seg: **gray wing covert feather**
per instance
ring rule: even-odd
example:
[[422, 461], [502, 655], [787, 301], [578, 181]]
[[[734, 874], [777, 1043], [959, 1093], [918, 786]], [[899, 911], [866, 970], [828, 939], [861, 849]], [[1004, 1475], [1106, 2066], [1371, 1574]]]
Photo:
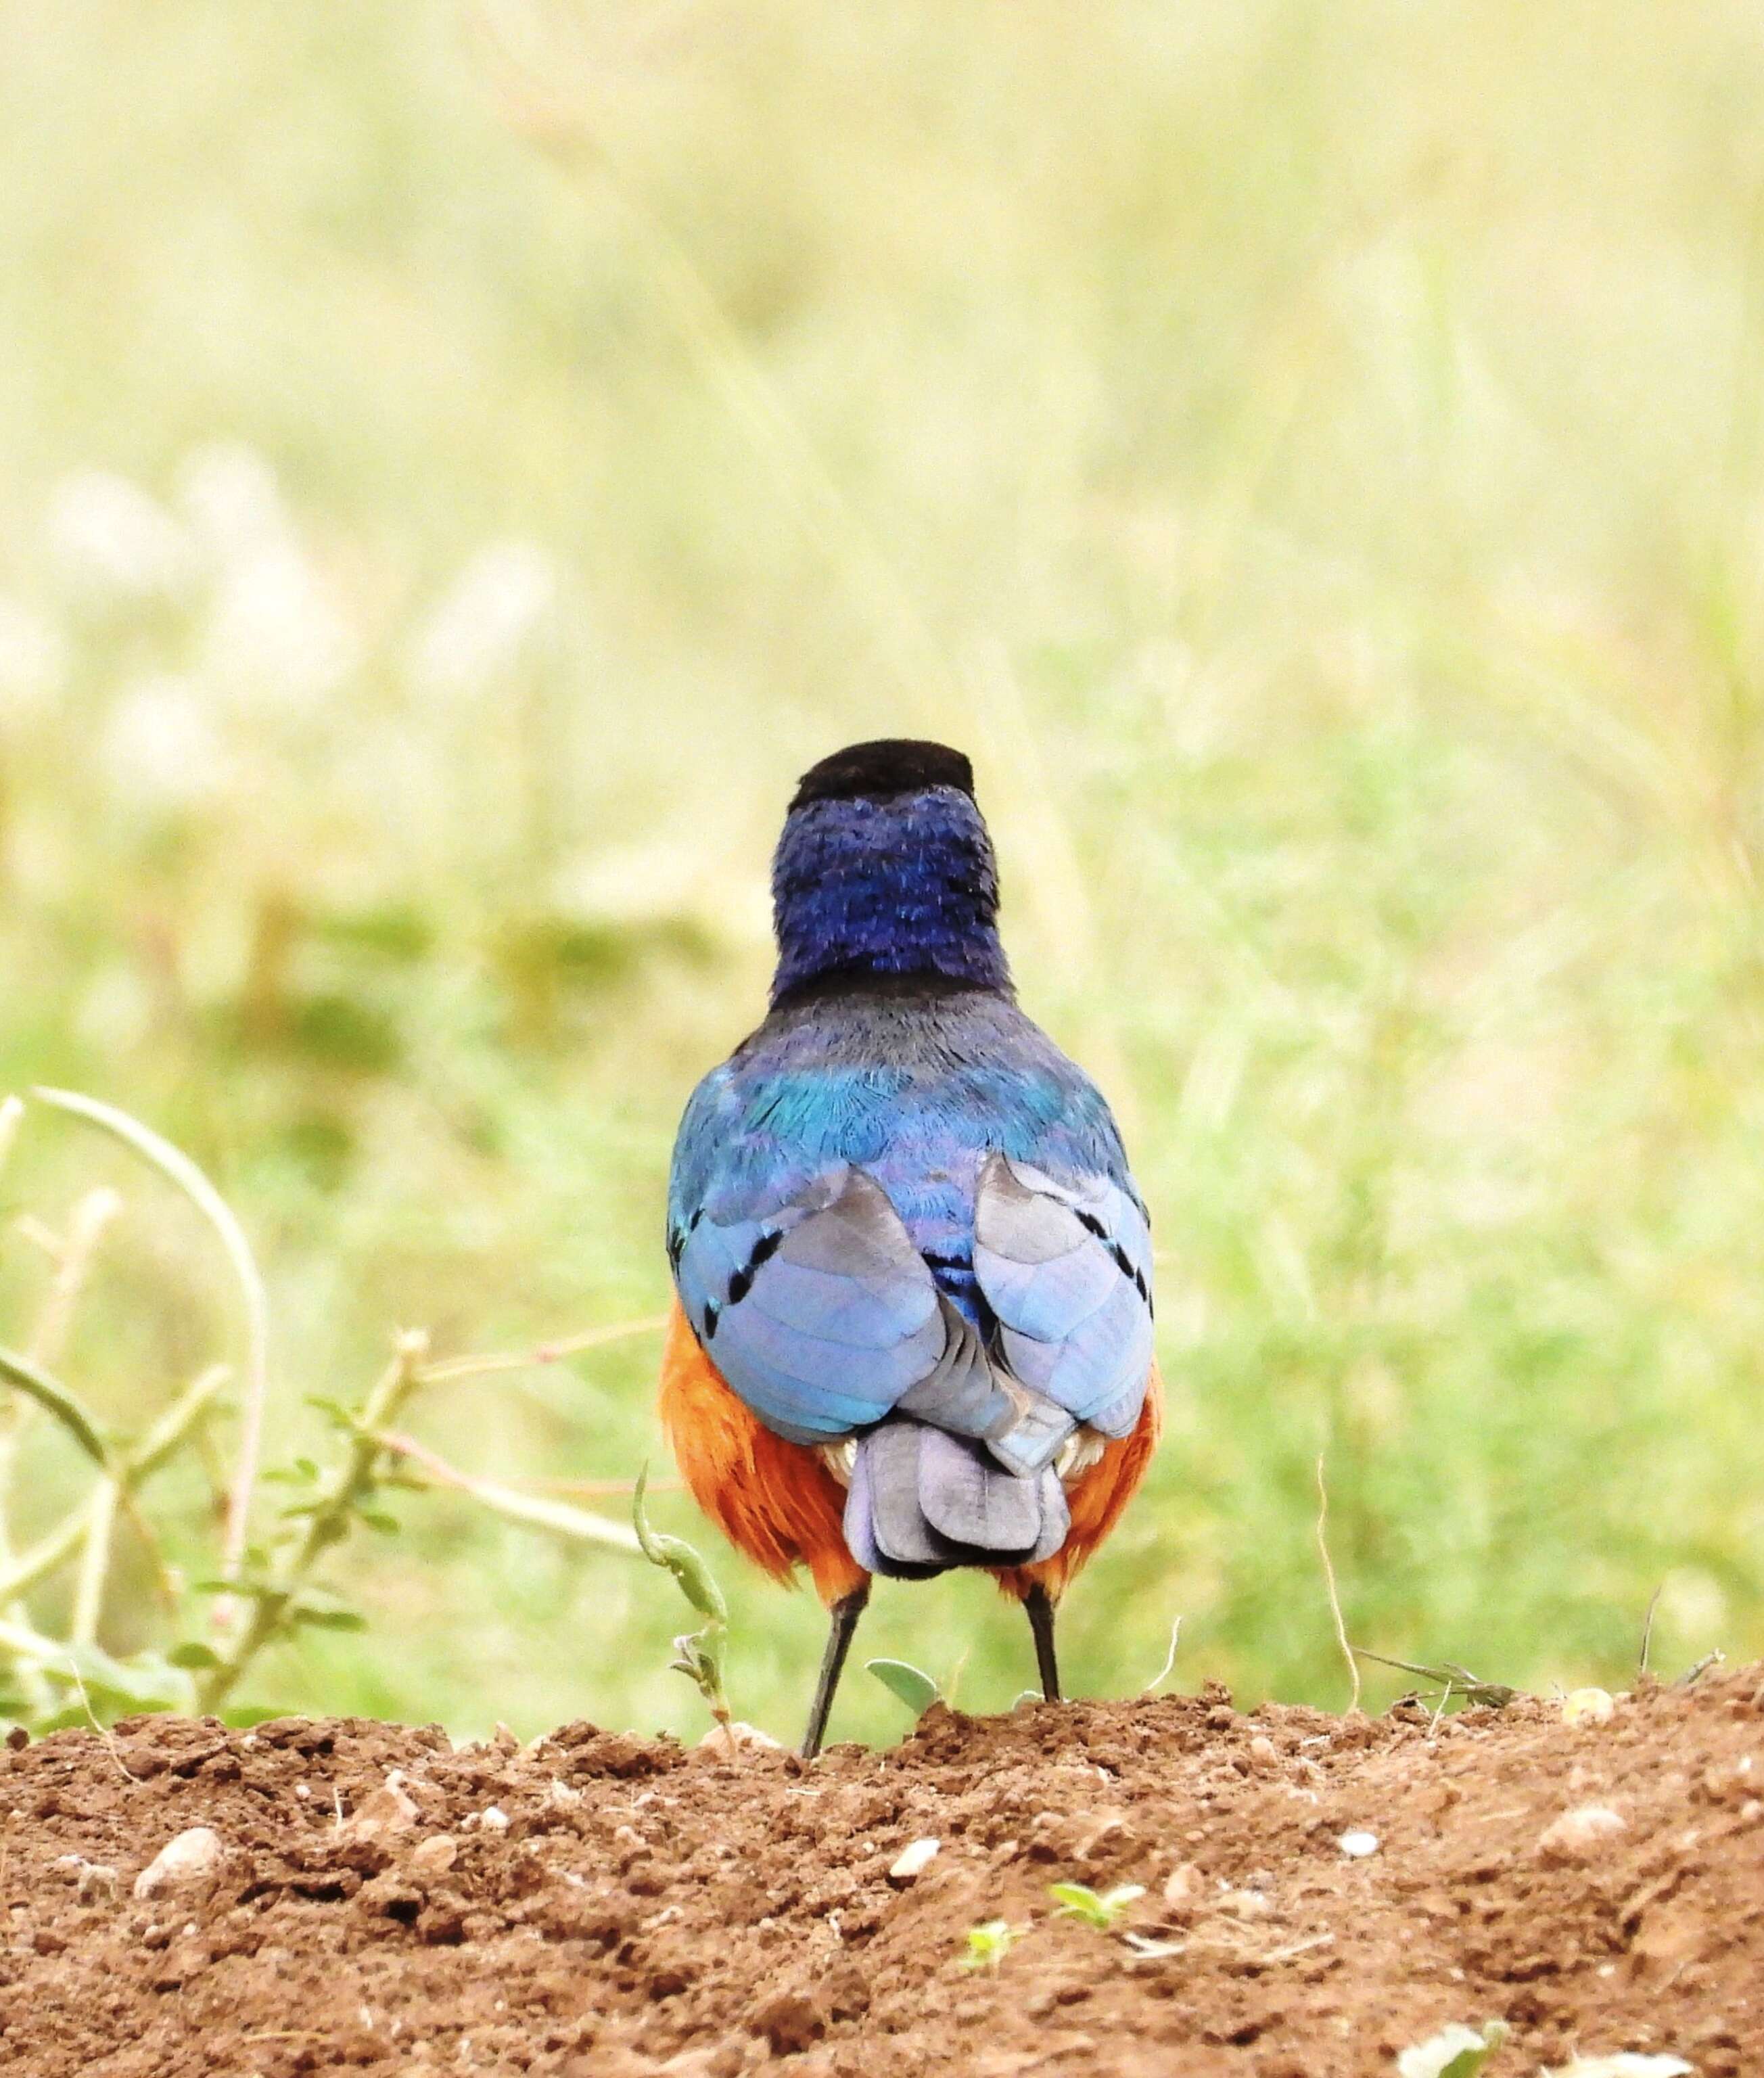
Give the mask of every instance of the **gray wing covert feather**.
[[974, 1266], [978, 1283], [999, 1323], [999, 1351], [1011, 1373], [1025, 1385], [1107, 1436], [1130, 1433], [1142, 1408], [1153, 1354], [1149, 1233], [1142, 1208], [1128, 1191], [1103, 1177], [1082, 1190], [1063, 1184], [1039, 1170], [995, 1152], [982, 1164], [976, 1197]]

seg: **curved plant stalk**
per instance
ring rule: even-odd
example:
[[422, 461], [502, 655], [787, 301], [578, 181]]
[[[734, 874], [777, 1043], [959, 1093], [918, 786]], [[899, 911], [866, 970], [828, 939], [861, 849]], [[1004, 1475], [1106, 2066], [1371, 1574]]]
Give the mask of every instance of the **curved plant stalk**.
[[91, 1416], [71, 1392], [40, 1367], [19, 1354], [0, 1348], [0, 1378], [13, 1385], [55, 1417], [72, 1434], [88, 1456], [106, 1474], [111, 1468], [111, 1454]]
[[[39, 1086], [31, 1092], [40, 1101], [82, 1119], [122, 1141], [181, 1192], [214, 1229], [233, 1269], [242, 1296], [246, 1338], [246, 1359], [238, 1455], [228, 1496], [221, 1572], [230, 1581], [240, 1573], [248, 1540], [249, 1515], [258, 1473], [268, 1383], [268, 1312], [265, 1287], [248, 1241], [236, 1216], [201, 1169], [185, 1154], [128, 1113], [82, 1094]], [[225, 1621], [226, 1613], [217, 1604], [217, 1625]]]

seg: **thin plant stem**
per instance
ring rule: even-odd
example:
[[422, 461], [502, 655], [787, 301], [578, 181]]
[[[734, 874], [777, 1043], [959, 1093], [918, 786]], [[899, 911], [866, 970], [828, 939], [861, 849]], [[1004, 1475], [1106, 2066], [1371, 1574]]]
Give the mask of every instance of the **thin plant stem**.
[[286, 1626], [293, 1613], [295, 1598], [326, 1549], [347, 1536], [352, 1513], [372, 1486], [378, 1460], [385, 1452], [381, 1434], [394, 1423], [407, 1400], [423, 1382], [423, 1360], [427, 1348], [427, 1335], [415, 1330], [400, 1336], [392, 1362], [371, 1389], [357, 1417], [348, 1450], [340, 1464], [322, 1482], [301, 1533], [273, 1558], [269, 1580], [252, 1596], [250, 1613], [244, 1625], [219, 1648], [215, 1664], [202, 1671], [196, 1684], [197, 1707], [202, 1713], [215, 1711], [224, 1702], [261, 1649]]
[[33, 1329], [27, 1354], [39, 1365], [52, 1366], [57, 1362], [65, 1348], [73, 1316], [104, 1232], [123, 1209], [121, 1195], [106, 1186], [88, 1191], [75, 1206], [58, 1254], [56, 1266]]
[[465, 1493], [490, 1510], [511, 1520], [549, 1529], [578, 1542], [589, 1542], [636, 1554], [642, 1549], [634, 1529], [543, 1496], [528, 1493], [460, 1471], [408, 1435], [387, 1431], [377, 1438], [387, 1453], [418, 1465], [439, 1483]]
[[459, 1358], [424, 1367], [421, 1382], [426, 1386], [544, 1367], [570, 1355], [640, 1335], [661, 1332], [667, 1325], [669, 1315], [661, 1313], [641, 1316], [541, 1344], [529, 1351]]
[[[121, 1453], [113, 1468], [123, 1496], [128, 1496], [178, 1450], [205, 1417], [231, 1374], [227, 1366], [211, 1366], [167, 1408], [138, 1442]], [[0, 1574], [0, 1608], [10, 1604], [63, 1564], [81, 1546], [85, 1538], [95, 1496], [90, 1497]]]
[[[52, 1241], [54, 1271], [28, 1340], [27, 1360], [38, 1370], [57, 1362], [94, 1254], [104, 1232], [123, 1208], [119, 1195], [106, 1186], [87, 1192], [75, 1206], [65, 1237]], [[0, 1407], [0, 1571], [10, 1567], [14, 1553], [10, 1528], [11, 1500], [19, 1450], [35, 1407], [10, 1394]], [[0, 1108], [0, 1162], [4, 1160], [23, 1115], [23, 1100], [10, 1095]], [[38, 1706], [47, 1705], [48, 1694], [38, 1670], [23, 1664], [19, 1671], [27, 1694]], [[29, 1611], [16, 1597], [0, 1605], [10, 1619], [28, 1625]]]
[[111, 1555], [115, 1516], [121, 1489], [119, 1479], [111, 1474], [99, 1479], [87, 1508], [85, 1536], [71, 1616], [69, 1635], [74, 1645], [88, 1645], [96, 1640]]
[[0, 1349], [0, 1377], [55, 1417], [101, 1469], [109, 1469], [111, 1454], [98, 1430], [96, 1421], [74, 1394], [36, 1362], [15, 1352]]
[[[84, 1120], [122, 1141], [183, 1193], [214, 1229], [232, 1267], [242, 1297], [246, 1341], [244, 1388], [238, 1449], [228, 1495], [221, 1571], [223, 1579], [236, 1579], [240, 1571], [248, 1538], [249, 1515], [258, 1472], [268, 1383], [268, 1308], [265, 1288], [248, 1241], [234, 1213], [202, 1170], [186, 1154], [127, 1112], [83, 1095], [40, 1086], [32, 1092], [40, 1101]], [[215, 1628], [221, 1632], [233, 1627], [233, 1611], [224, 1599], [216, 1603]]]

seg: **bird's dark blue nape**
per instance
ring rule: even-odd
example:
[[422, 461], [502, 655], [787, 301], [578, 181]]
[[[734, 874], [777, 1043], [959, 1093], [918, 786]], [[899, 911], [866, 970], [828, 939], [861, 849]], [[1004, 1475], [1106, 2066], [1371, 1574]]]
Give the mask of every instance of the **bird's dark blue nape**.
[[773, 887], [778, 962], [772, 991], [774, 1005], [817, 987], [859, 986], [876, 978], [915, 976], [1009, 993], [1010, 974], [997, 929], [998, 878], [990, 840], [974, 798], [972, 769], [965, 756], [934, 742], [886, 740], [849, 746], [815, 765], [801, 780], [774, 859]]

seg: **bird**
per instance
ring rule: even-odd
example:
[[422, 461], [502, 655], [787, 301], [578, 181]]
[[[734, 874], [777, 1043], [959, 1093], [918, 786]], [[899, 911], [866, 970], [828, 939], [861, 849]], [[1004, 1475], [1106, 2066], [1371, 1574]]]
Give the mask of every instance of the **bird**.
[[1159, 1437], [1162, 1395], [1154, 1358], [1151, 1225], [1110, 1108], [1094, 1083], [1020, 1008], [999, 928], [999, 870], [968, 757], [938, 742], [891, 738], [847, 745], [804, 774], [790, 803], [771, 867], [777, 960], [766, 1017], [691, 1093], [679, 1125], [669, 1176], [665, 1241], [675, 1292], [662, 1355], [658, 1413], [686, 1490], [738, 1551], [781, 1581], [806, 1567], [830, 1620], [801, 1755], [815, 1759], [873, 1578], [921, 1580], [957, 1567], [987, 1569], [1027, 1612], [1043, 1696], [1061, 1700], [1054, 1617], [1066, 1585], [1114, 1526], [1144, 1475]]

